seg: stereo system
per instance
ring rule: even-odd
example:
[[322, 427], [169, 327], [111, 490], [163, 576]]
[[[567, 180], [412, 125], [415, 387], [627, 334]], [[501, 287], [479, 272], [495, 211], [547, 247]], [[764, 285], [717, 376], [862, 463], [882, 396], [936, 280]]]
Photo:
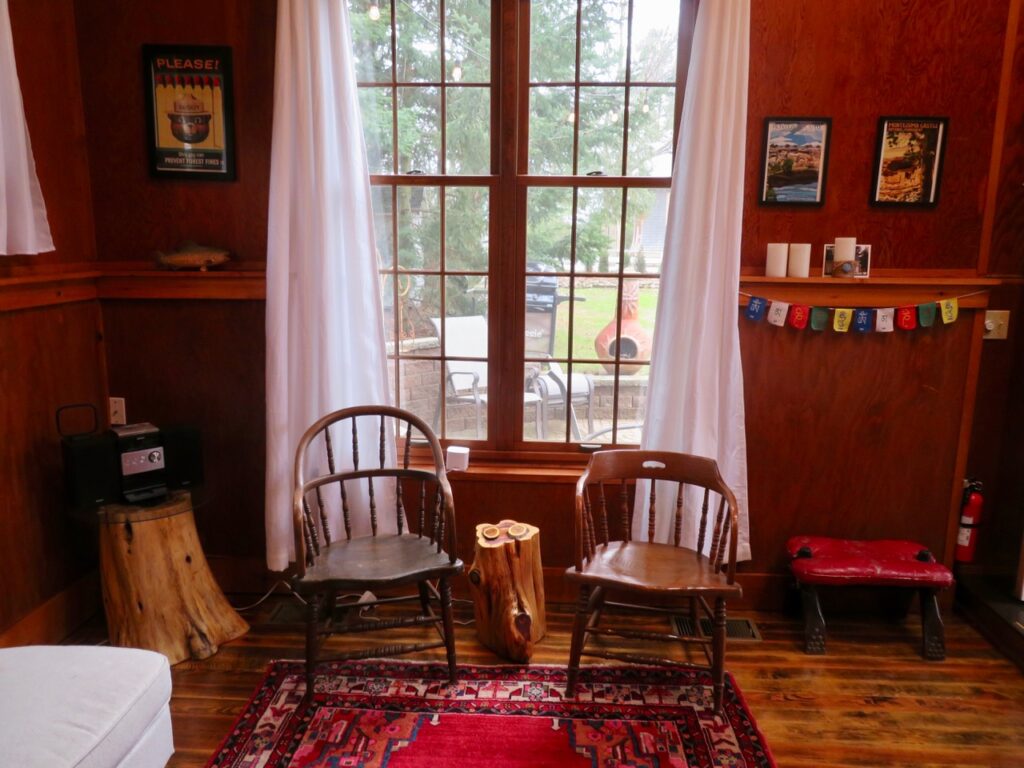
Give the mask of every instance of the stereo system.
[[106, 432], [62, 436], [62, 448], [69, 505], [76, 510], [111, 503], [147, 504], [163, 500], [171, 490], [190, 488], [203, 482], [201, 443], [199, 430], [184, 426], [158, 428], [148, 422], [116, 427]]

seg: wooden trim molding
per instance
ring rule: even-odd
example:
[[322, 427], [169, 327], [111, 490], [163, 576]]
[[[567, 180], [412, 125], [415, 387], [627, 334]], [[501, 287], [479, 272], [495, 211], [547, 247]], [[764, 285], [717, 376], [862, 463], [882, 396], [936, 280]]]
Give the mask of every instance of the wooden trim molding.
[[[264, 300], [266, 295], [265, 271], [261, 268], [199, 272], [158, 270], [143, 263], [112, 262], [95, 264], [91, 269], [57, 272], [51, 271], [0, 278], [0, 312], [99, 299], [155, 300]], [[806, 279], [778, 278], [744, 275], [740, 279], [739, 303], [745, 306], [751, 294], [771, 299], [821, 306], [893, 306], [960, 297], [960, 307], [966, 309], [987, 308], [990, 290], [1006, 282], [998, 278], [980, 278], [966, 274], [898, 273], [863, 279], [810, 278]]]
[[73, 583], [67, 588], [47, 600], [0, 634], [0, 648], [38, 644], [57, 644], [66, 638], [100, 610], [100, 589], [98, 572], [92, 571]]

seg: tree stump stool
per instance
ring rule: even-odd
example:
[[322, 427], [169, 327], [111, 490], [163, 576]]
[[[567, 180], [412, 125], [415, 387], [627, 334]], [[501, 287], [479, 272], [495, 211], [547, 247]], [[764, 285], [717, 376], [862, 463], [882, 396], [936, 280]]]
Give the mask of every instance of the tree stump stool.
[[469, 572], [470, 590], [472, 594], [477, 635], [481, 643], [501, 656], [517, 662], [529, 662], [535, 645], [546, 633], [544, 585], [540, 548], [539, 528], [504, 519], [496, 525], [482, 524], [476, 527], [475, 559]]
[[166, 655], [172, 665], [187, 659], [204, 659], [216, 653], [220, 645], [248, 632], [249, 626], [229, 604], [211, 574], [197, 535], [190, 496], [187, 492], [178, 492], [157, 506], [107, 505], [99, 510], [100, 565], [103, 599], [111, 645], [155, 650]]

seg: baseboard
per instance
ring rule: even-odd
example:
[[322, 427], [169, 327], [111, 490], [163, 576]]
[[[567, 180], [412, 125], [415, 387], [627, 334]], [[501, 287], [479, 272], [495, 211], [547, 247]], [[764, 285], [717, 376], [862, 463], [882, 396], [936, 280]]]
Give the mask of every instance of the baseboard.
[[46, 601], [0, 634], [0, 647], [8, 647], [60, 643], [101, 610], [99, 576], [97, 571], [92, 571]]

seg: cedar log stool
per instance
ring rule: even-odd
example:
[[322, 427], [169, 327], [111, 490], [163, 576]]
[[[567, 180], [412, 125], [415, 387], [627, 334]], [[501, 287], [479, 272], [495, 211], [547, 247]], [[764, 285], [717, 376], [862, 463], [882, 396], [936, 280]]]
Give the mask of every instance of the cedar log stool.
[[501, 656], [520, 663], [528, 662], [536, 645], [546, 633], [544, 584], [540, 548], [539, 527], [504, 520], [496, 525], [482, 524], [476, 527], [475, 559], [469, 572], [470, 590], [472, 594], [477, 635], [482, 644]]
[[952, 572], [934, 558], [930, 551], [918, 543], [900, 540], [857, 541], [822, 537], [801, 536], [792, 538], [787, 542], [787, 552], [791, 560], [791, 568], [801, 590], [805, 628], [805, 654], [824, 654], [826, 639], [825, 625], [816, 587], [820, 585], [833, 586], [881, 586], [917, 589], [919, 593], [922, 627], [921, 656], [927, 660], [943, 660], [945, 656], [944, 628], [938, 608], [937, 592], [954, 584]]
[[187, 659], [204, 659], [215, 654], [222, 643], [235, 639], [249, 630], [248, 625], [229, 604], [211, 574], [197, 535], [190, 496], [187, 492], [176, 492], [166, 501], [150, 507], [117, 504], [102, 507], [99, 512], [100, 565], [104, 608], [106, 613], [110, 643], [115, 646], [141, 648], [164, 653], [172, 665]]

